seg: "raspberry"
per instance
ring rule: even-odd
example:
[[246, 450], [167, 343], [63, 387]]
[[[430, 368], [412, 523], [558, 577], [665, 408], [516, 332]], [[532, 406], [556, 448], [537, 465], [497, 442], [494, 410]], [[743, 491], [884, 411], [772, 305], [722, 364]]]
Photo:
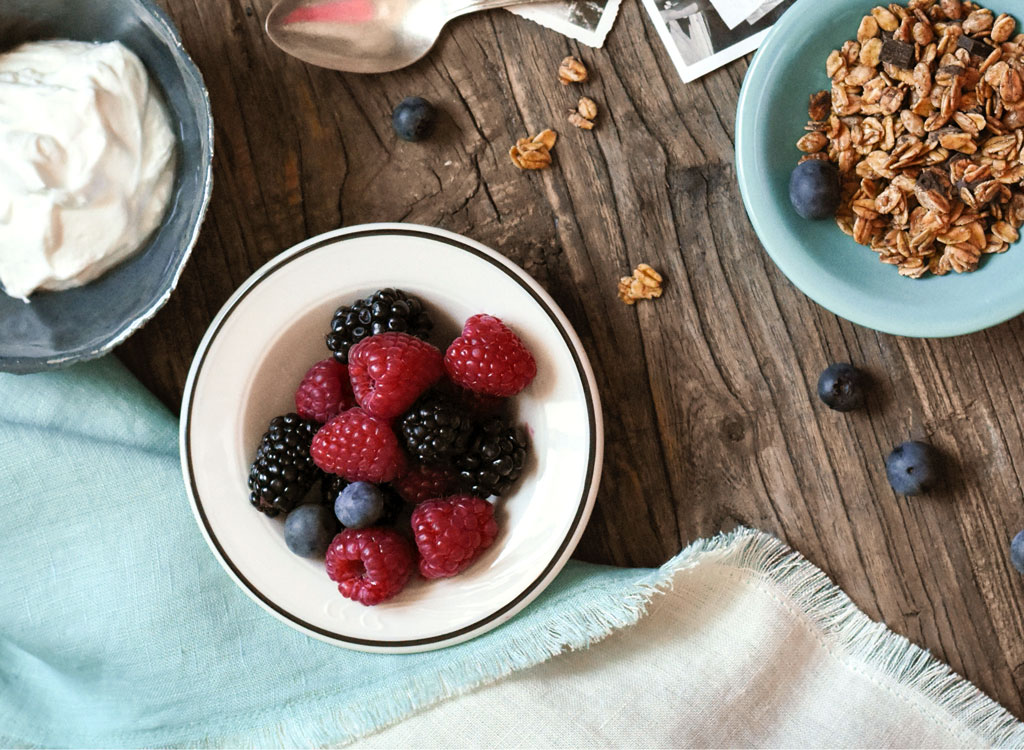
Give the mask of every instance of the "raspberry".
[[310, 419], [323, 424], [340, 412], [356, 406], [348, 374], [348, 368], [332, 358], [317, 363], [310, 368], [304, 377], [295, 394], [296, 412], [305, 419]]
[[424, 578], [431, 579], [454, 576], [469, 567], [494, 540], [498, 530], [493, 515], [493, 506], [485, 500], [468, 495], [460, 495], [442, 500], [429, 500], [417, 506], [412, 514], [412, 526], [420, 556], [419, 569]]
[[419, 465], [411, 469], [407, 474], [391, 483], [401, 497], [409, 503], [420, 503], [424, 501], [448, 497], [458, 489], [458, 476], [454, 469], [447, 467], [431, 467]]
[[519, 338], [498, 318], [481, 313], [468, 319], [459, 338], [455, 339], [446, 352], [444, 360], [445, 367], [453, 382], [472, 391], [495, 396], [511, 396], [521, 391], [532, 381], [536, 374], [536, 361]]
[[438, 381], [444, 374], [443, 360], [438, 348], [405, 333], [384, 333], [364, 339], [349, 350], [349, 372], [356, 400], [368, 414], [389, 420], [407, 410], [425, 390]]
[[414, 570], [414, 556], [409, 542], [393, 530], [376, 527], [343, 531], [334, 537], [326, 553], [326, 567], [329, 578], [338, 584], [339, 593], [366, 606], [373, 606], [393, 597], [406, 585]]
[[317, 432], [313, 439], [310, 453], [316, 465], [326, 472], [337, 474], [350, 481], [387, 482], [402, 474], [405, 468], [406, 460], [388, 423], [383, 420], [370, 416], [360, 408], [353, 408], [334, 417]]

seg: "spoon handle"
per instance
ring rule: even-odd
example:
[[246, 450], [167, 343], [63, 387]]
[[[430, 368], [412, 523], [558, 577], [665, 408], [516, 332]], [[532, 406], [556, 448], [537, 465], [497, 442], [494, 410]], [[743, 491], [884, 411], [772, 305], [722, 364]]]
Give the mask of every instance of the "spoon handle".
[[452, 18], [474, 12], [506, 7], [542, 2], [546, 0], [451, 0], [448, 10], [448, 17]]

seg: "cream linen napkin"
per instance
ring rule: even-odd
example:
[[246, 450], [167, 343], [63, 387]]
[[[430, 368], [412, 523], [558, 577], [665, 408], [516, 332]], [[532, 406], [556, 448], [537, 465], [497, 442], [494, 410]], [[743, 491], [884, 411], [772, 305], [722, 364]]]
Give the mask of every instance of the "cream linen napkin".
[[821, 571], [768, 535], [744, 529], [693, 545], [664, 568], [664, 583], [650, 599], [647, 615], [587, 650], [568, 653], [420, 713], [357, 743], [357, 748], [436, 747], [666, 747], [1024, 747], [1024, 725], [923, 650], [866, 617]]

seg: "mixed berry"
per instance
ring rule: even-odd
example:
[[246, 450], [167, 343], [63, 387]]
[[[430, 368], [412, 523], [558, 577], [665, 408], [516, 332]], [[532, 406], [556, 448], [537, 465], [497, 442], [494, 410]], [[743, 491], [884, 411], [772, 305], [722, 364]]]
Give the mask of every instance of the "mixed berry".
[[1017, 571], [1024, 574], [1024, 531], [1020, 531], [1011, 539], [1010, 554], [1011, 562]]
[[819, 398], [830, 408], [836, 411], [845, 412], [853, 411], [861, 408], [865, 405], [869, 382], [867, 375], [861, 370], [847, 363], [836, 363], [825, 369], [820, 375], [817, 389]]
[[302, 500], [319, 477], [319, 472], [310, 455], [311, 442], [319, 427], [317, 423], [303, 418], [294, 412], [274, 418], [263, 436], [254, 461], [251, 466], [248, 482], [250, 503], [260, 511], [271, 517], [292, 511]]
[[509, 399], [527, 387], [537, 374], [536, 362], [519, 337], [497, 317], [477, 314], [466, 321], [460, 336], [443, 351], [427, 341], [434, 326], [419, 299], [400, 290], [385, 289], [336, 310], [326, 342], [333, 356], [312, 365], [295, 391], [295, 412], [274, 418], [261, 442], [249, 476], [250, 503], [271, 518], [285, 513], [284, 536], [287, 547], [298, 556], [325, 560], [326, 571], [344, 596], [369, 607], [397, 595], [417, 571], [426, 579], [455, 576], [473, 564], [499, 534], [492, 501], [509, 494], [523, 471], [529, 446], [524, 428], [508, 418]]
[[427, 100], [421, 97], [415, 96], [403, 99], [395, 108], [392, 115], [392, 125], [396, 134], [400, 139], [411, 142], [421, 141], [428, 137], [433, 132], [437, 118], [436, 108]]
[[889, 455], [886, 461], [886, 473], [891, 486], [898, 493], [909, 496], [927, 492], [937, 485], [941, 477], [941, 457], [931, 445], [918, 441], [908, 441], [896, 447]]
[[792, 204], [797, 213], [805, 219], [818, 220], [833, 217], [838, 209], [841, 197], [839, 172], [836, 166], [830, 162], [818, 160], [809, 160], [798, 165], [791, 174], [789, 189]]
[[[899, 494], [910, 496], [926, 493], [939, 487], [943, 479], [943, 466], [942, 455], [930, 444], [919, 441], [907, 441], [896, 447], [886, 458], [885, 465], [887, 478], [893, 490]], [[818, 397], [830, 408], [839, 412], [849, 412], [861, 409], [866, 405], [871, 384], [871, 380], [867, 373], [847, 363], [835, 363], [826, 368], [820, 375], [817, 386]]]

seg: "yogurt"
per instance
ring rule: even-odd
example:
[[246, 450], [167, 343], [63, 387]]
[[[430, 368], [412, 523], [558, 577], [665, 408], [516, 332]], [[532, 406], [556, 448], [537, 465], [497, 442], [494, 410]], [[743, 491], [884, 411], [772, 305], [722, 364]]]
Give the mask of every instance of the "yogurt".
[[61, 40], [28, 43], [0, 56], [0, 281], [8, 295], [26, 299], [36, 290], [62, 290], [86, 284], [138, 251], [162, 220], [171, 197], [175, 168], [175, 140], [167, 113], [139, 58], [119, 42], [101, 44]]

